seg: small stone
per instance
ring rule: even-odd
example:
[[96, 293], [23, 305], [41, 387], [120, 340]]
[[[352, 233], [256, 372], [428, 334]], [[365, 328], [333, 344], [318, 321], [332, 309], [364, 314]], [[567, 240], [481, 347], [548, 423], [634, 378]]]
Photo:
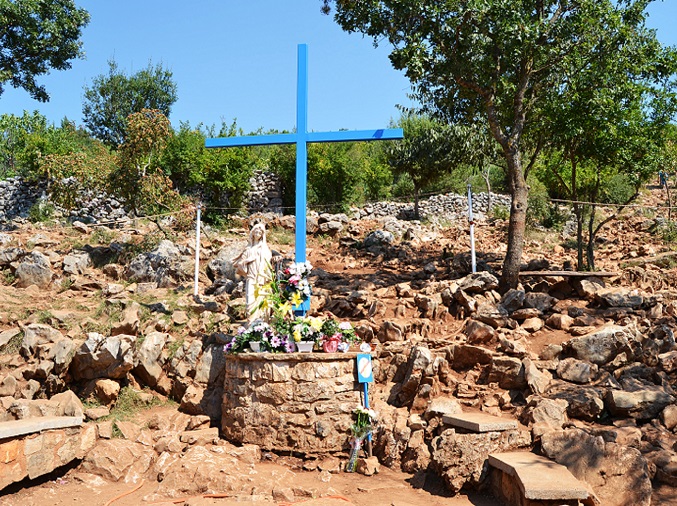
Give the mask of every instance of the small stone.
[[377, 457], [373, 456], [366, 459], [358, 459], [356, 468], [356, 472], [357, 472], [366, 476], [372, 476], [379, 473], [380, 469], [380, 464]]

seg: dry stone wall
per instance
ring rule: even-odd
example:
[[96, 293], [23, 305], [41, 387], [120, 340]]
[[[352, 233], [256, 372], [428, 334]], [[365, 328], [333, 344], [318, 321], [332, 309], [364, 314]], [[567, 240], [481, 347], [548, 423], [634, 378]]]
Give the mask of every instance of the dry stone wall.
[[343, 353], [279, 354], [259, 353], [251, 354], [228, 355], [226, 359], [224, 389], [221, 426], [224, 437], [231, 442], [255, 444], [266, 450], [295, 451], [310, 454], [347, 450], [354, 410], [360, 405], [360, 389], [355, 377], [355, 353]]

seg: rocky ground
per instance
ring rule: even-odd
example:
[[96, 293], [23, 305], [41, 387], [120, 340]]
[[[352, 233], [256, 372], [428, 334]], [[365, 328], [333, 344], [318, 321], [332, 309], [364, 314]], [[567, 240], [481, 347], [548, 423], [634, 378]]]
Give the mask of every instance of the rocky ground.
[[[92, 497], [102, 504], [140, 485], [139, 489], [115, 501], [118, 505], [173, 501], [184, 504], [226, 504], [246, 498], [264, 503], [352, 504], [497, 504], [492, 498], [471, 491], [483, 485], [482, 460], [473, 448], [531, 448], [564, 465], [589, 484], [600, 504], [677, 504], [677, 409], [674, 404], [677, 373], [677, 249], [659, 234], [662, 217], [637, 207], [601, 231], [596, 266], [617, 276], [579, 279], [556, 276], [524, 277], [520, 289], [500, 295], [495, 278], [505, 251], [506, 222], [480, 218], [476, 227], [479, 274], [469, 275], [469, 242], [465, 220], [432, 219], [424, 224], [366, 213], [358, 220], [339, 215], [320, 215], [309, 221], [309, 260], [315, 265], [312, 311], [329, 312], [354, 324], [359, 334], [373, 345], [377, 364], [373, 397], [381, 418], [374, 449], [382, 468], [374, 477], [339, 473], [345, 456], [307, 460], [229, 444], [217, 437], [223, 385], [222, 345], [244, 315], [241, 289], [230, 261], [245, 245], [246, 229], [206, 230], [202, 237], [199, 299], [192, 298], [193, 240], [189, 234], [158, 243], [153, 224], [130, 224], [119, 229], [22, 225], [0, 235], [0, 417], [5, 421], [60, 409], [46, 400], [69, 388], [83, 401], [82, 409], [97, 429], [98, 441], [66, 474], [51, 475], [43, 483], [23, 482], [6, 489], [0, 504], [92, 504]], [[441, 427], [441, 413], [456, 409], [477, 410], [520, 420], [520, 428], [506, 441], [485, 441]], [[555, 231], [531, 230], [525, 243], [525, 270], [561, 270], [576, 261], [571, 241]], [[283, 255], [293, 255], [293, 218], [269, 219], [269, 244]], [[662, 203], [661, 190], [649, 189], [642, 202], [647, 205]], [[196, 497], [208, 491], [229, 497]]]

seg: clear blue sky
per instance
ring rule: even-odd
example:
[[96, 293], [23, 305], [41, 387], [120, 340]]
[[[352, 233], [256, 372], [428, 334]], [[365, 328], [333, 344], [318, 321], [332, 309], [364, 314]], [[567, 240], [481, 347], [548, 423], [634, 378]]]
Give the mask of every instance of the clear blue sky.
[[[92, 18], [83, 35], [86, 59], [74, 61], [72, 69], [52, 73], [39, 79], [47, 88], [52, 100], [44, 104], [32, 100], [26, 92], [7, 87], [0, 97], [0, 113], [21, 114], [24, 109], [39, 111], [56, 124], [65, 116], [81, 125], [83, 87], [90, 84], [95, 76], [107, 73], [107, 61], [113, 57], [128, 75], [146, 67], [150, 61], [162, 64], [171, 70], [178, 87], [178, 99], [169, 118], [176, 127], [181, 120], [209, 125], [236, 120], [247, 133], [257, 129], [293, 129], [295, 124], [296, 61], [298, 43], [309, 45], [309, 129], [316, 131], [381, 128], [400, 115], [396, 104], [409, 105], [409, 81], [389, 64], [387, 44], [374, 49], [370, 39], [342, 31], [331, 17], [320, 14], [321, 0], [201, 0], [190, 2], [183, 0], [76, 0], [77, 4], [89, 11]], [[649, 26], [657, 29], [659, 39], [666, 44], [677, 45], [677, 0], [655, 2], [650, 9]]]

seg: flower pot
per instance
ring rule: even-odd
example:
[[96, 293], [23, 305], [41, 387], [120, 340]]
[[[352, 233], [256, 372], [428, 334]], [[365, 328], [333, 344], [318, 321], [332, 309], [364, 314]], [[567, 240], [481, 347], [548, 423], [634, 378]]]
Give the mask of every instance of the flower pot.
[[252, 351], [255, 352], [261, 352], [261, 343], [259, 342], [249, 342], [249, 346]]
[[324, 352], [329, 353], [336, 353], [338, 350], [338, 346], [340, 342], [340, 340], [336, 339], [329, 339], [325, 341], [324, 341], [322, 345], [323, 349]]
[[301, 341], [296, 343], [297, 349], [300, 353], [301, 352], [305, 353], [312, 352], [314, 346], [314, 342], [310, 341]]

